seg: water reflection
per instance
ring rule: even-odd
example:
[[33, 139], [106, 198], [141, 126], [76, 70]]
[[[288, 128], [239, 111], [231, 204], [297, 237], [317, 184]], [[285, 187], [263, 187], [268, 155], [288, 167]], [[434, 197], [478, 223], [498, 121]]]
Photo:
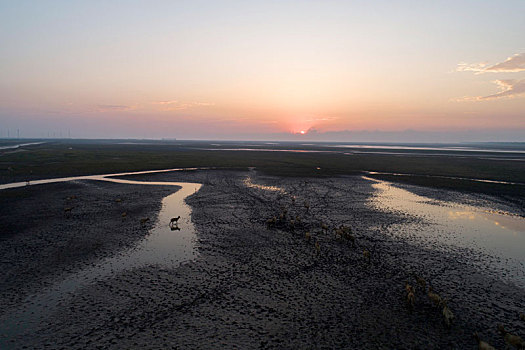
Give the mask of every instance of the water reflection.
[[[388, 182], [364, 177], [374, 182], [373, 186], [376, 192], [369, 204], [380, 210], [399, 213], [418, 219], [416, 223], [394, 225], [389, 232], [394, 235], [415, 238], [416, 243], [435, 248], [442, 246], [457, 246], [471, 249], [488, 254], [497, 258], [500, 263], [513, 270], [514, 281], [525, 286], [525, 218], [501, 211], [461, 204], [456, 202], [441, 201], [414, 194], [408, 191], [394, 186]], [[421, 221], [425, 225], [421, 228]]]
[[[258, 148], [197, 148], [195, 149], [210, 151], [242, 151], [265, 152], [281, 152], [302, 153], [339, 153], [334, 151], [314, 150], [292, 149], [278, 149]], [[256, 146], [258, 145], [254, 145], [252, 146]]]
[[435, 175], [414, 174], [404, 173], [380, 172], [372, 171], [368, 171], [365, 173], [372, 175], [384, 175], [401, 176], [405, 176], [433, 178], [447, 179], [458, 180], [463, 180], [477, 182], [497, 184], [525, 185], [525, 184], [521, 183], [494, 180], [480, 179], [460, 177], [449, 176]]
[[470, 220], [485, 221], [489, 224], [495, 225], [492, 227], [494, 233], [498, 233], [503, 231], [510, 231], [513, 235], [517, 236], [518, 234], [523, 233], [523, 220], [516, 220], [514, 215], [506, 214], [498, 214], [494, 212], [484, 211], [475, 212], [473, 211], [449, 211], [449, 218], [452, 220], [462, 220], [466, 219]]
[[27, 146], [33, 145], [37, 145], [45, 143], [46, 142], [33, 142], [29, 143], [23, 143], [15, 144], [0, 146], [0, 150], [13, 149], [15, 149]]
[[[130, 175], [139, 175], [160, 173], [169, 172], [183, 171], [206, 170], [213, 169], [211, 168], [173, 168], [169, 169], [152, 170], [132, 172], [114, 173], [110, 174], [78, 176], [59, 178], [36, 180], [30, 181], [30, 185], [37, 185], [73, 181], [84, 180], [108, 181], [112, 182], [132, 184], [161, 185], [167, 184], [163, 182], [145, 182], [126, 180], [116, 179], [111, 177], [127, 176]], [[29, 181], [25, 181], [23, 182], [19, 182], [3, 184], [0, 184], [0, 190], [27, 186]]]
[[285, 193], [284, 189], [280, 187], [274, 186], [270, 186], [266, 185], [256, 184], [252, 182], [252, 178], [249, 176], [243, 180], [244, 185], [249, 188], [254, 188], [268, 191], [272, 191], [276, 192]]
[[446, 151], [463, 152], [475, 152], [498, 153], [516, 153], [521, 154], [525, 153], [525, 151], [518, 149], [508, 149], [486, 148], [478, 147], [456, 146], [457, 147], [449, 146], [450, 147], [442, 146], [438, 147], [424, 146], [413, 146], [391, 145], [372, 145], [350, 144], [341, 144], [337, 145], [328, 145], [327, 147], [351, 148], [364, 149], [381, 149], [404, 150]]
[[[41, 320], [49, 316], [58, 305], [67, 299], [68, 295], [82, 287], [125, 271], [146, 266], [156, 266], [168, 268], [174, 268], [187, 261], [193, 260], [197, 255], [195, 247], [196, 243], [196, 234], [194, 226], [191, 220], [191, 209], [185, 202], [185, 198], [197, 192], [203, 185], [196, 183], [170, 182], [147, 182], [108, 178], [98, 179], [99, 180], [128, 184], [176, 186], [181, 187], [178, 191], [162, 199], [162, 208], [155, 223], [150, 230], [148, 235], [133, 247], [92, 265], [85, 269], [65, 277], [59, 282], [36, 295], [32, 295], [26, 298], [19, 308], [7, 313], [8, 317], [0, 319], [0, 334], [5, 335], [5, 339], [0, 339], [0, 347], [8, 343], [8, 339], [13, 339], [33, 330]], [[175, 215], [179, 216], [174, 223]]]

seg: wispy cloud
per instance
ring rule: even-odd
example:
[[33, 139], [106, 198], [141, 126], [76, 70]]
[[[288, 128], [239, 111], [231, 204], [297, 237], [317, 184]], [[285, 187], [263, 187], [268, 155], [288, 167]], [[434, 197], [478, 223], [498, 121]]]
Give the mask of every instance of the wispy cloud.
[[313, 118], [306, 119], [306, 121], [311, 122], [328, 121], [333, 121], [339, 119], [336, 117], [311, 117]]
[[510, 79], [508, 80], [495, 80], [494, 82], [499, 86], [500, 92], [493, 94], [485, 96], [464, 97], [454, 100], [459, 102], [468, 101], [480, 101], [500, 99], [507, 98], [514, 98], [520, 96], [525, 96], [525, 79], [518, 80]]
[[158, 101], [152, 102], [153, 104], [158, 105], [165, 106], [161, 109], [164, 111], [183, 110], [192, 108], [196, 107], [200, 107], [211, 106], [215, 105], [214, 103], [206, 102], [183, 102], [176, 100], [169, 100], [165, 101]]
[[479, 98], [482, 100], [486, 100], [504, 98], [512, 98], [521, 95], [525, 94], [525, 78], [520, 80], [496, 80], [495, 82], [499, 87], [501, 91], [498, 93], [486, 96]]
[[[518, 72], [525, 71], [525, 53], [519, 53], [507, 58], [505, 61], [492, 65], [484, 62], [482, 63], [472, 64], [462, 63], [458, 64], [457, 71], [471, 71], [476, 74], [491, 73], [500, 73], [509, 72], [513, 73]], [[500, 91], [491, 95], [483, 96], [468, 96], [452, 100], [457, 102], [466, 101], [482, 101], [509, 98], [513, 98], [525, 95], [525, 79], [507, 79], [505, 80], [498, 80], [492, 81], [499, 86], [498, 87]]]
[[516, 72], [525, 71], [525, 53], [519, 53], [507, 58], [505, 61], [493, 65], [489, 65], [487, 62], [475, 63], [476, 64], [460, 63], [458, 64], [457, 71], [471, 71], [477, 74], [487, 73], [492, 72], [492, 73], [505, 72]]
[[99, 104], [101, 105], [97, 105], [97, 109], [99, 112], [114, 111], [127, 111], [132, 110], [136, 108], [135, 106], [121, 105], [115, 105], [103, 104]]
[[166, 105], [175, 104], [179, 102], [175, 100], [170, 100], [172, 101], [156, 101], [152, 103], [155, 104], [162, 105]]

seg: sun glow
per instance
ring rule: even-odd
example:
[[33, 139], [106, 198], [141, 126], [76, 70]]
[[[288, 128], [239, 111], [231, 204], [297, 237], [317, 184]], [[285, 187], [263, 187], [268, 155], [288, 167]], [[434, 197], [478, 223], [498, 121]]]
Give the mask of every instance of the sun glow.
[[[0, 138], [19, 129], [22, 137], [47, 137], [49, 133], [69, 129], [74, 138], [152, 138], [269, 140], [307, 138], [313, 140], [427, 142], [524, 140], [525, 128], [523, 117], [525, 102], [522, 39], [507, 33], [509, 22], [514, 26], [512, 32], [525, 32], [525, 22], [519, 14], [525, 12], [525, 1], [503, 1], [472, 7], [469, 1], [458, 1], [453, 8], [439, 0], [412, 7], [410, 2], [373, 1], [364, 3], [352, 1], [231, 1], [225, 6], [211, 0], [197, 2], [168, 2], [152, 7], [139, 1], [124, 8], [114, 1], [107, 5], [105, 16], [95, 17], [99, 10], [95, 2], [67, 2], [56, 14], [54, 6], [35, 1], [32, 7], [20, 1], [0, 1], [2, 59], [0, 66]], [[475, 42], [487, 30], [487, 18], [494, 21], [494, 37], [506, 39], [489, 41], [481, 50], [464, 46], [466, 42]], [[70, 26], [72, 16], [83, 25]], [[97, 17], [96, 31], [88, 26]], [[503, 11], [504, 16], [494, 16], [495, 11]], [[415, 55], [410, 47], [420, 47]], [[447, 45], [439, 44], [446, 37]]]

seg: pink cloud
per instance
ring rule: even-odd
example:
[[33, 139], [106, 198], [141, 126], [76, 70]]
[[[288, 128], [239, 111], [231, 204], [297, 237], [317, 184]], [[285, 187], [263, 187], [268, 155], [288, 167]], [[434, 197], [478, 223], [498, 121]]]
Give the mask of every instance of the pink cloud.
[[476, 96], [460, 98], [453, 100], [457, 102], [472, 101], [480, 101], [493, 100], [507, 98], [514, 98], [518, 97], [525, 96], [525, 79], [517, 80], [511, 79], [506, 80], [495, 80], [494, 82], [499, 86], [500, 92], [493, 94], [485, 96]]
[[194, 107], [198, 107], [211, 106], [215, 105], [214, 103], [206, 102], [181, 102], [177, 100], [170, 100], [166, 101], [156, 101], [152, 104], [166, 106], [161, 110], [165, 111], [182, 110], [189, 109]]
[[490, 95], [478, 98], [481, 100], [487, 100], [505, 98], [512, 98], [520, 96], [525, 94], [525, 78], [520, 80], [496, 80], [495, 82], [499, 87], [501, 91], [495, 94]]
[[121, 105], [99, 104], [101, 105], [97, 105], [97, 110], [98, 112], [117, 111], [127, 111], [136, 109], [136, 107], [135, 106]]
[[525, 71], [525, 53], [519, 53], [507, 58], [505, 61], [492, 65], [485, 62], [473, 64], [462, 63], [458, 64], [457, 71], [469, 71], [476, 72], [476, 74], [480, 74], [490, 72], [494, 73], [501, 72], [516, 72]]

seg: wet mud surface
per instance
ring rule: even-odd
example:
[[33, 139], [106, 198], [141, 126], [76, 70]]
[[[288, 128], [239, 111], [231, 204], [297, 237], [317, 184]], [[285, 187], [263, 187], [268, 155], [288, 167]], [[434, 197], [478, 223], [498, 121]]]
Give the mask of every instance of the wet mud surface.
[[[389, 234], [389, 228], [395, 225], [418, 222], [417, 218], [374, 210], [367, 204], [372, 192], [371, 182], [358, 177], [316, 179], [273, 178], [259, 175], [255, 172], [200, 171], [127, 177], [134, 180], [199, 182], [205, 185], [186, 200], [193, 210], [192, 220], [197, 230], [199, 256], [196, 260], [173, 269], [150, 266], [124, 272], [80, 289], [40, 324], [38, 329], [8, 344], [13, 348], [182, 348], [250, 348], [466, 349], [478, 348], [471, 334], [478, 332], [481, 338], [499, 348], [505, 347], [496, 327], [501, 323], [511, 332], [525, 335], [525, 323], [517, 316], [525, 310], [525, 290], [507, 282], [489, 269], [480, 268], [480, 257], [473, 250], [458, 248], [428, 249]], [[3, 275], [16, 282], [2, 283], [2, 295], [7, 295], [11, 307], [21, 300], [11, 294], [14, 287], [23, 295], [57, 271], [72, 268], [101, 254], [108, 253], [146, 233], [139, 225], [130, 225], [108, 243], [104, 243], [109, 233], [122, 227], [119, 211], [115, 211], [116, 219], [92, 220], [95, 226], [85, 233], [79, 247], [72, 248], [70, 260], [40, 268], [46, 257], [27, 253], [17, 258], [28, 266]], [[141, 198], [136, 204], [141, 216], [154, 214], [159, 208], [161, 197], [174, 189], [148, 187], [146, 197], [141, 187], [96, 183], [122, 198]], [[13, 202], [36, 201], [61, 210], [68, 185], [79, 191], [79, 198], [93, 196], [97, 193], [92, 182], [56, 185], [60, 194], [36, 193]], [[13, 223], [12, 216], [4, 216], [1, 221], [13, 226], [13, 235], [2, 235], [1, 252], [23, 252], [27, 240], [32, 241], [29, 223]], [[445, 326], [441, 308], [433, 306], [423, 289], [415, 282], [415, 275], [423, 277], [446, 301], [455, 316], [451, 328]], [[41, 244], [55, 245], [77, 229], [86, 215], [80, 215]], [[35, 220], [52, 228], [66, 221], [61, 211], [54, 219], [36, 215]], [[331, 229], [343, 225], [351, 227], [355, 242], [337, 237]], [[406, 304], [405, 281], [416, 287], [413, 310]], [[282, 208], [287, 208], [286, 221], [268, 226], [267, 220], [282, 213]], [[89, 248], [86, 256], [80, 254], [98, 240], [104, 241], [99, 248]], [[22, 215], [26, 206], [22, 205], [12, 213]], [[362, 254], [365, 249], [371, 254], [369, 260]], [[25, 278], [17, 277], [18, 271], [25, 271]], [[330, 229], [323, 231], [321, 222]]]
[[[178, 190], [173, 186], [129, 186], [97, 181], [78, 181], [25, 187], [0, 191], [0, 283], [1, 287], [0, 310], [5, 310], [19, 302], [27, 295], [35, 293], [56, 281], [64, 274], [68, 274], [128, 247], [146, 235], [160, 208], [163, 197]], [[150, 217], [149, 223], [141, 226], [140, 219]]]

